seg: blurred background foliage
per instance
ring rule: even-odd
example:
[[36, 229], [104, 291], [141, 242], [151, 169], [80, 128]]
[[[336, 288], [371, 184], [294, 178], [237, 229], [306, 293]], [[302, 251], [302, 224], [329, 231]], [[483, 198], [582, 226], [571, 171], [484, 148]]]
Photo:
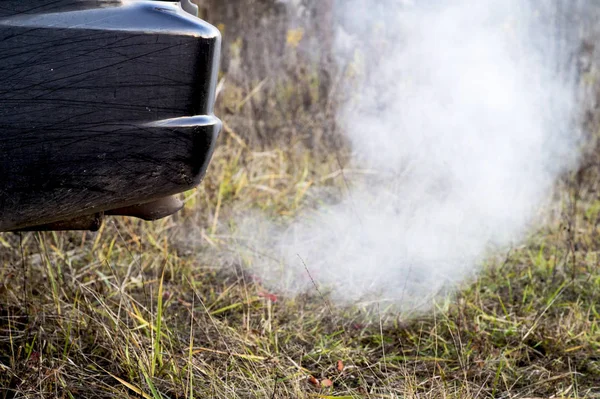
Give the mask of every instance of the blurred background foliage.
[[[343, 90], [353, 70], [368, 74], [369, 61], [361, 58], [359, 43], [353, 58], [342, 62], [335, 56], [336, 12], [350, 4], [334, 0], [194, 0], [199, 6], [201, 17], [219, 28], [223, 35], [222, 67], [217, 112], [225, 123], [225, 133], [242, 140], [251, 147], [271, 148], [278, 145], [307, 147], [316, 154], [335, 148], [344, 148], [344, 141], [335, 117], [340, 105], [349, 97]], [[597, 158], [600, 133], [600, 58], [597, 49], [600, 38], [600, 3], [588, 0], [558, 1], [542, 0], [535, 3], [540, 9], [540, 19], [559, 18], [561, 22], [556, 24], [557, 42], [577, 35], [581, 43], [570, 61], [577, 67], [580, 81], [580, 95], [585, 101], [580, 121], [588, 140], [582, 143], [584, 157], [580, 174], [600, 174], [596, 167], [600, 162]], [[361, 45], [369, 45], [368, 37], [373, 37], [377, 32], [365, 32], [365, 42]], [[377, 24], [365, 24], [366, 27], [382, 28]], [[403, 7], [406, 1], [398, 0], [398, 6]], [[577, 12], [583, 7], [587, 12]]]
[[341, 78], [332, 57], [333, 41], [333, 0], [312, 1], [308, 0], [236, 0], [232, 1], [210, 0], [199, 0], [200, 16], [218, 27], [223, 34], [222, 81], [218, 106], [219, 116], [225, 120], [226, 129], [240, 135], [251, 145], [267, 146], [284, 141], [288, 143], [301, 143], [315, 150], [337, 143], [334, 110], [335, 82]]

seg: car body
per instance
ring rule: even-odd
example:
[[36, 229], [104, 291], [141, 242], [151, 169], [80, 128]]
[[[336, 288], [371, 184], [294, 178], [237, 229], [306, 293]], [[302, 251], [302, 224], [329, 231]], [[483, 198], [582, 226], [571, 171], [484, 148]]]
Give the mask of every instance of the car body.
[[189, 1], [177, 2], [133, 0], [4, 0], [0, 7], [0, 231], [39, 229], [97, 229], [104, 214], [129, 215], [153, 220], [177, 211], [183, 205], [174, 195], [193, 188], [201, 182], [212, 154], [221, 124], [213, 114], [220, 53], [220, 35], [218, 30], [190, 13], [194, 9]]

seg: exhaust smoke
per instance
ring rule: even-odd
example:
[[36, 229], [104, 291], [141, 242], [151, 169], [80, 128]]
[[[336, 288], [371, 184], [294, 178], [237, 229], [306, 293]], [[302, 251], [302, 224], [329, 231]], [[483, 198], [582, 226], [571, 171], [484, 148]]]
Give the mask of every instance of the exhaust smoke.
[[576, 19], [585, 8], [583, 1], [461, 0], [408, 2], [399, 0], [349, 0], [338, 2], [335, 54], [341, 68], [345, 68], [345, 103], [338, 112], [338, 121], [353, 147], [352, 167], [377, 171], [372, 177], [349, 182], [350, 189], [343, 201], [304, 212], [291, 226], [279, 227], [260, 216], [246, 216], [238, 222], [237, 243], [249, 265], [270, 287], [291, 295], [319, 288], [339, 304], [352, 304], [358, 301], [388, 303], [403, 311], [422, 311], [432, 304], [431, 299], [454, 290], [456, 286], [472, 277], [489, 254], [499, 253], [523, 238], [552, 189], [557, 176], [576, 165], [579, 140], [576, 61], [579, 33]]

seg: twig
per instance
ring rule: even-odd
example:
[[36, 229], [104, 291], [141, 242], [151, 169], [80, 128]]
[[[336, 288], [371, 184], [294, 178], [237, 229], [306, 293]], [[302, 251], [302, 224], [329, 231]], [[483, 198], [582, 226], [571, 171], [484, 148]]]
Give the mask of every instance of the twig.
[[300, 255], [301, 254], [297, 254], [298, 257], [301, 261], [309, 277], [317, 292], [327, 307], [332, 317], [333, 313], [332, 308], [329, 302], [320, 290], [316, 282], [312, 276], [307, 266], [307, 265], [303, 259]]

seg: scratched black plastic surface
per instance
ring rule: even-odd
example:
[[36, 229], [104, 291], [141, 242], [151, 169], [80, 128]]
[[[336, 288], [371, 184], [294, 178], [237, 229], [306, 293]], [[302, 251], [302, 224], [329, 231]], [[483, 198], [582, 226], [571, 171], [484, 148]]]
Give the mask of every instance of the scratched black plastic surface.
[[198, 184], [206, 170], [221, 123], [212, 116], [220, 43], [219, 34], [213, 27], [187, 14], [173, 3], [154, 1], [121, 2], [90, 0], [3, 0], [0, 4], [0, 232], [43, 224], [148, 201], [186, 190]]

